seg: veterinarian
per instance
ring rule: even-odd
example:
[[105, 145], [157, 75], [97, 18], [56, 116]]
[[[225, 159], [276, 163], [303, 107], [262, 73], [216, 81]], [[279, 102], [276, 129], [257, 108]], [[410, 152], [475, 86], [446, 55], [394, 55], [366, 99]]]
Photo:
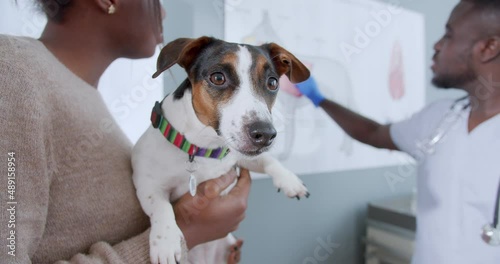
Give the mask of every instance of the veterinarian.
[[461, 99], [436, 101], [408, 119], [391, 125], [382, 125], [349, 110], [323, 96], [312, 78], [297, 85], [301, 93], [307, 96], [316, 106], [321, 108], [341, 127], [356, 140], [375, 147], [403, 151], [413, 156], [418, 162], [417, 186], [418, 190], [416, 243], [413, 264], [462, 264], [478, 263], [487, 264], [500, 263], [498, 212], [498, 196], [500, 176], [500, 164], [499, 160], [500, 138], [500, 0], [461, 0], [453, 10], [446, 26], [446, 33], [434, 46], [435, 51], [432, 68], [434, 74], [432, 82], [437, 87], [446, 89], [454, 87], [466, 92], [467, 96]]
[[[132, 181], [131, 160], [131, 144], [115, 122], [97, 90], [100, 77], [109, 65], [118, 58], [143, 58], [152, 56], [157, 45], [163, 41], [161, 23], [164, 12], [157, 0], [32, 0], [44, 9], [48, 22], [40, 39], [0, 35], [0, 147], [2, 179], [0, 183], [1, 196], [0, 231], [0, 263], [53, 263], [59, 261], [74, 263], [149, 263], [149, 220], [140, 207]], [[226, 197], [214, 196], [236, 179], [234, 173], [199, 185], [197, 197], [183, 196], [175, 205], [177, 222], [185, 237], [187, 248], [222, 237], [235, 230], [244, 217], [250, 185], [249, 171], [242, 170], [236, 186]], [[233, 249], [227, 263], [239, 262], [242, 240], [230, 248]], [[184, 209], [192, 206], [204, 198], [204, 206], [198, 206], [194, 212]]]

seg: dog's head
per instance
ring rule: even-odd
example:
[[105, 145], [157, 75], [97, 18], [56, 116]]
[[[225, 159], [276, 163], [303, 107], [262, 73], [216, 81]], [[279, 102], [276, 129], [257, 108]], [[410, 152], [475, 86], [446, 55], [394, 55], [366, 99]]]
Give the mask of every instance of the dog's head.
[[168, 43], [162, 50], [159, 56], [157, 64], [157, 71], [152, 77], [156, 77], [176, 63], [186, 70], [189, 81], [180, 86], [174, 93], [174, 97], [179, 98], [183, 96], [186, 89], [192, 89], [192, 104], [198, 118], [203, 124], [213, 127], [217, 132], [228, 143], [229, 147], [247, 156], [254, 156], [268, 150], [277, 134], [272, 123], [271, 110], [276, 98], [279, 87], [279, 77], [285, 73], [293, 83], [305, 81], [309, 76], [309, 71], [298, 59], [285, 49], [274, 43], [270, 43], [259, 46], [255, 46], [232, 43], [209, 37], [201, 37], [196, 39], [181, 38]]

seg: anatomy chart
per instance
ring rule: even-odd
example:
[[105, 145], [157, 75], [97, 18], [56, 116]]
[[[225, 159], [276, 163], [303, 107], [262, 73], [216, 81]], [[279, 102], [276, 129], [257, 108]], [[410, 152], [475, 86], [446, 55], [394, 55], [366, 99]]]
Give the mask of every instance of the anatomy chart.
[[[323, 95], [345, 106], [380, 123], [393, 123], [409, 117], [424, 106], [426, 81], [425, 74], [424, 19], [422, 15], [398, 6], [370, 0], [330, 0], [326, 1], [280, 0], [266, 1], [262, 0], [242, 1], [231, 0], [225, 4], [225, 37], [227, 41], [258, 45], [268, 42], [275, 42], [293, 53], [310, 69]], [[285, 76], [280, 79], [280, 90], [273, 114], [278, 136], [271, 152], [295, 173], [304, 174], [397, 165], [408, 161], [401, 153], [375, 149], [354, 141], [339, 128], [321, 109], [317, 108], [294, 87]]]

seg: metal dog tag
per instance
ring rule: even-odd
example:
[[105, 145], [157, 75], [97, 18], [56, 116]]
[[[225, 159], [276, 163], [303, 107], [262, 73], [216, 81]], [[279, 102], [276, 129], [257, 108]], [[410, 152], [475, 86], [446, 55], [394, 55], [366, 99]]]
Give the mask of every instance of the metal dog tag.
[[194, 197], [196, 195], [197, 187], [197, 181], [193, 174], [190, 174], [189, 184], [189, 188], [190, 194]]
[[197, 187], [197, 181], [195, 175], [194, 177], [194, 172], [197, 171], [198, 167], [198, 164], [194, 160], [194, 156], [191, 156], [189, 160], [186, 163], [186, 171], [189, 172], [190, 176], [189, 183], [189, 190], [191, 195], [194, 196], [196, 195]]

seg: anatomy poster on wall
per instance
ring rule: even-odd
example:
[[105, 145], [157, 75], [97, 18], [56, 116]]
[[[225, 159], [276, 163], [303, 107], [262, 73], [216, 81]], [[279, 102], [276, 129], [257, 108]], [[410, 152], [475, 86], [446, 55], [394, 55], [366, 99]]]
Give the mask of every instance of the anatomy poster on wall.
[[[370, 0], [336, 0], [322, 1], [313, 5], [313, 1], [296, 0], [252, 1], [233, 1], [225, 6], [225, 37], [227, 41], [258, 45], [268, 42], [275, 42], [290, 51], [308, 66], [325, 96], [351, 109], [380, 123], [393, 123], [409, 117], [423, 107], [425, 102], [425, 68], [424, 19], [421, 14], [393, 5]], [[304, 174], [396, 165], [409, 161], [402, 153], [378, 149], [356, 142], [343, 132], [321, 109], [317, 108], [294, 87], [285, 76], [280, 79], [280, 89], [273, 115], [278, 135], [272, 153], [295, 173]]]

